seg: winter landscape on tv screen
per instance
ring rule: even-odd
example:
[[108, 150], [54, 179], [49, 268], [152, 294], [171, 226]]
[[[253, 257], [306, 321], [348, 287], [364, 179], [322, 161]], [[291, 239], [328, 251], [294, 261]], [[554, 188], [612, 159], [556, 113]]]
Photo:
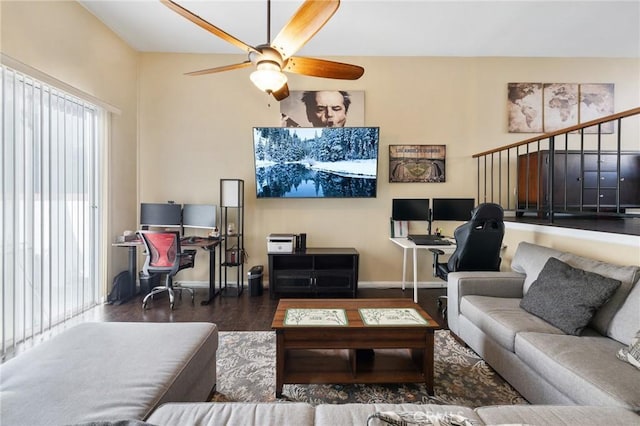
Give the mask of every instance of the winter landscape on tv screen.
[[254, 127], [254, 145], [257, 198], [329, 198], [376, 197], [379, 127], [311, 128]]

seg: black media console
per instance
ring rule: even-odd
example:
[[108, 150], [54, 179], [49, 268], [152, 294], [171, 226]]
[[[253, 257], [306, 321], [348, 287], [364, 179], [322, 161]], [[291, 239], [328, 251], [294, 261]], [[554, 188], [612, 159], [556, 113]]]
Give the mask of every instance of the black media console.
[[353, 248], [308, 248], [303, 252], [297, 252], [290, 254], [269, 254], [269, 285], [270, 297], [274, 299], [281, 296], [315, 296], [328, 294], [357, 297], [358, 270], [359, 252]]

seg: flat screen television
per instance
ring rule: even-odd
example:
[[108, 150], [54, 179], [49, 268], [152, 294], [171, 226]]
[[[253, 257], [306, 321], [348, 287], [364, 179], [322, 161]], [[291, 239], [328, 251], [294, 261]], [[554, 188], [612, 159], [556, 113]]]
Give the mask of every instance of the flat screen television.
[[140, 214], [140, 225], [144, 227], [177, 227], [181, 226], [182, 220], [182, 208], [181, 204], [169, 203], [141, 203]]
[[432, 216], [433, 221], [441, 220], [442, 221], [469, 221], [471, 218], [471, 213], [475, 206], [475, 200], [472, 198], [434, 198], [432, 202], [433, 203], [432, 208], [433, 209]]
[[305, 128], [255, 127], [253, 133], [255, 170], [257, 198], [376, 198], [379, 137], [379, 127]]
[[216, 220], [217, 206], [212, 204], [183, 204], [182, 223], [183, 227], [190, 228], [212, 229], [216, 227]]
[[392, 199], [392, 220], [411, 221], [430, 221], [429, 199]]

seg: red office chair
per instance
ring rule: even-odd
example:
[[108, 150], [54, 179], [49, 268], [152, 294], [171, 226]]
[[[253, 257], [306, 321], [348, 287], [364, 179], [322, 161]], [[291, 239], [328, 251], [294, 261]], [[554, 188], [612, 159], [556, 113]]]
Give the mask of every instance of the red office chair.
[[162, 274], [166, 274], [165, 286], [154, 287], [143, 299], [143, 309], [146, 309], [148, 300], [155, 295], [165, 291], [169, 292], [170, 308], [174, 310], [174, 290], [179, 292], [181, 298], [183, 289], [189, 291], [191, 294], [192, 303], [194, 303], [194, 290], [187, 288], [173, 287], [172, 280], [176, 273], [182, 269], [194, 267], [196, 250], [189, 250], [181, 251], [180, 244], [180, 236], [179, 232], [169, 231], [138, 231], [146, 249], [147, 257], [143, 267], [143, 271], [144, 275], [149, 276], [155, 273]]

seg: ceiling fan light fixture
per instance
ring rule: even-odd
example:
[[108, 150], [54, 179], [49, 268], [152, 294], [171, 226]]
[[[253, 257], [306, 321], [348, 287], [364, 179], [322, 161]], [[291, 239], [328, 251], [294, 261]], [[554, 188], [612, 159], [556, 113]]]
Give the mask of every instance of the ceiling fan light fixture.
[[250, 78], [254, 85], [262, 91], [269, 93], [275, 92], [284, 86], [287, 82], [287, 77], [281, 70], [279, 65], [270, 61], [266, 61], [258, 64], [256, 70], [250, 74]]

